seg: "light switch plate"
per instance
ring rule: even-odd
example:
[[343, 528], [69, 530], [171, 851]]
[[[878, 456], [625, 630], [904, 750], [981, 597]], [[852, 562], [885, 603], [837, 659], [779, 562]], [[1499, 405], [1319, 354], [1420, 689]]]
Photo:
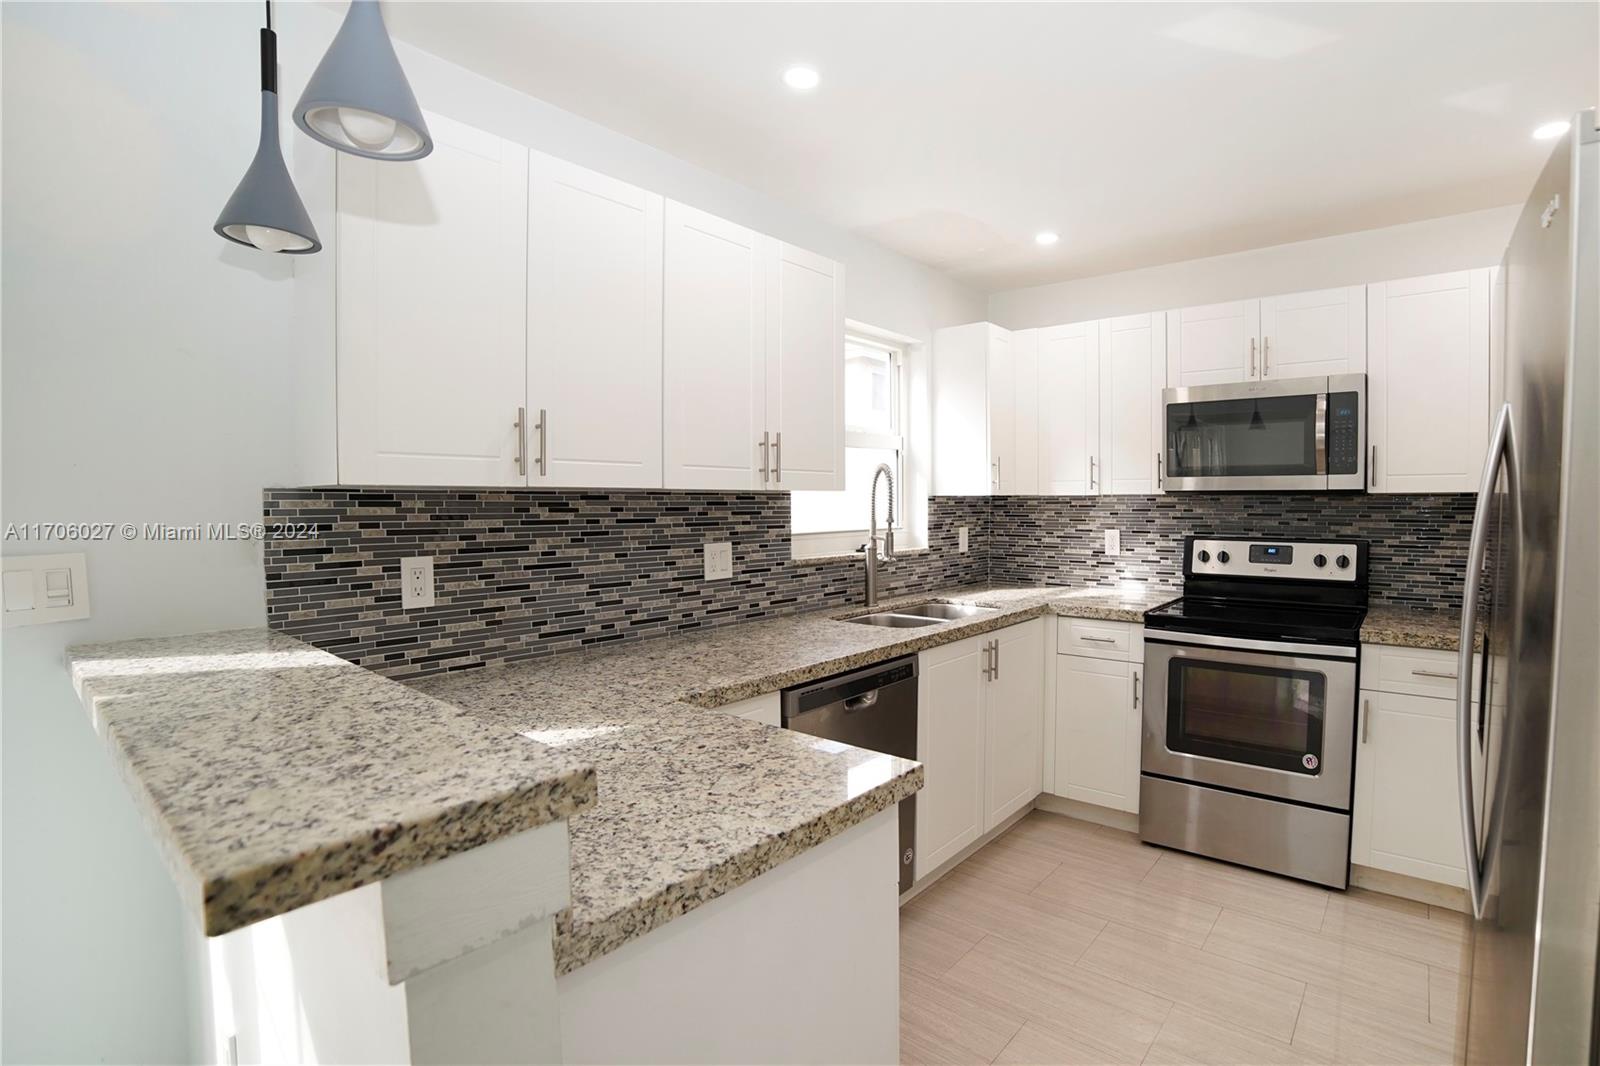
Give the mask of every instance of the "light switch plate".
[[1109, 556], [1120, 555], [1120, 531], [1117, 529], [1106, 529], [1104, 532], [1104, 547], [1105, 553]]
[[731, 542], [705, 542], [703, 547], [704, 569], [704, 576], [706, 580], [730, 579], [733, 575]]
[[967, 553], [969, 550], [969, 527], [961, 525], [958, 529], [958, 553]]
[[85, 557], [83, 553], [4, 557], [3, 565], [3, 626], [10, 627], [90, 618], [90, 606]]
[[407, 610], [435, 607], [435, 598], [433, 556], [424, 556], [401, 559], [402, 609]]

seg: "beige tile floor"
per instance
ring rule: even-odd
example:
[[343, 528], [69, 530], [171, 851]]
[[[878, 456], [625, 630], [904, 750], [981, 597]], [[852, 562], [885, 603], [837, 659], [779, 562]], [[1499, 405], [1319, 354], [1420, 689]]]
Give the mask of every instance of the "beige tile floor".
[[1468, 926], [1458, 913], [1357, 889], [1339, 892], [1145, 845], [1129, 834], [1037, 810], [901, 909], [901, 1049], [905, 1063], [1388, 1064], [1446, 1064], [1458, 1060], [1456, 991]]

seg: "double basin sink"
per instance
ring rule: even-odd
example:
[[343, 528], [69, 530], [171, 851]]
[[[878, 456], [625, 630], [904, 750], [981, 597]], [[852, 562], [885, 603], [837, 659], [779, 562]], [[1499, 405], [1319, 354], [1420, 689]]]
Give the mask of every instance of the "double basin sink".
[[914, 628], [940, 624], [948, 621], [961, 620], [981, 615], [996, 613], [998, 609], [969, 603], [949, 602], [926, 602], [846, 619], [852, 623], [894, 628]]

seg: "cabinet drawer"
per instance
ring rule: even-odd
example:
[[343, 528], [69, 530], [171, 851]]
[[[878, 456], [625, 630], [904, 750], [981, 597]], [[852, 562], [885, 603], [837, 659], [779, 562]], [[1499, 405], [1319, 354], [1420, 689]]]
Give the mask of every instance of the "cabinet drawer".
[[1142, 626], [1131, 623], [1064, 617], [1058, 627], [1057, 651], [1061, 653], [1127, 661], [1143, 659]]
[[[1456, 652], [1380, 645], [1364, 645], [1362, 649], [1361, 670], [1361, 687], [1368, 690], [1454, 699], [1457, 688], [1458, 660]], [[1475, 693], [1481, 674], [1481, 654], [1475, 654], [1473, 661], [1473, 684]]]

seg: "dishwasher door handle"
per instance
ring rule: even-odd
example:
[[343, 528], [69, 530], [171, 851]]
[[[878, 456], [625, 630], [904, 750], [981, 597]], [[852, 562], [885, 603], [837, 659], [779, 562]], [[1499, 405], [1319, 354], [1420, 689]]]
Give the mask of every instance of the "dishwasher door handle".
[[848, 698], [842, 702], [846, 712], [852, 712], [869, 708], [875, 705], [878, 701], [880, 690], [875, 690]]

